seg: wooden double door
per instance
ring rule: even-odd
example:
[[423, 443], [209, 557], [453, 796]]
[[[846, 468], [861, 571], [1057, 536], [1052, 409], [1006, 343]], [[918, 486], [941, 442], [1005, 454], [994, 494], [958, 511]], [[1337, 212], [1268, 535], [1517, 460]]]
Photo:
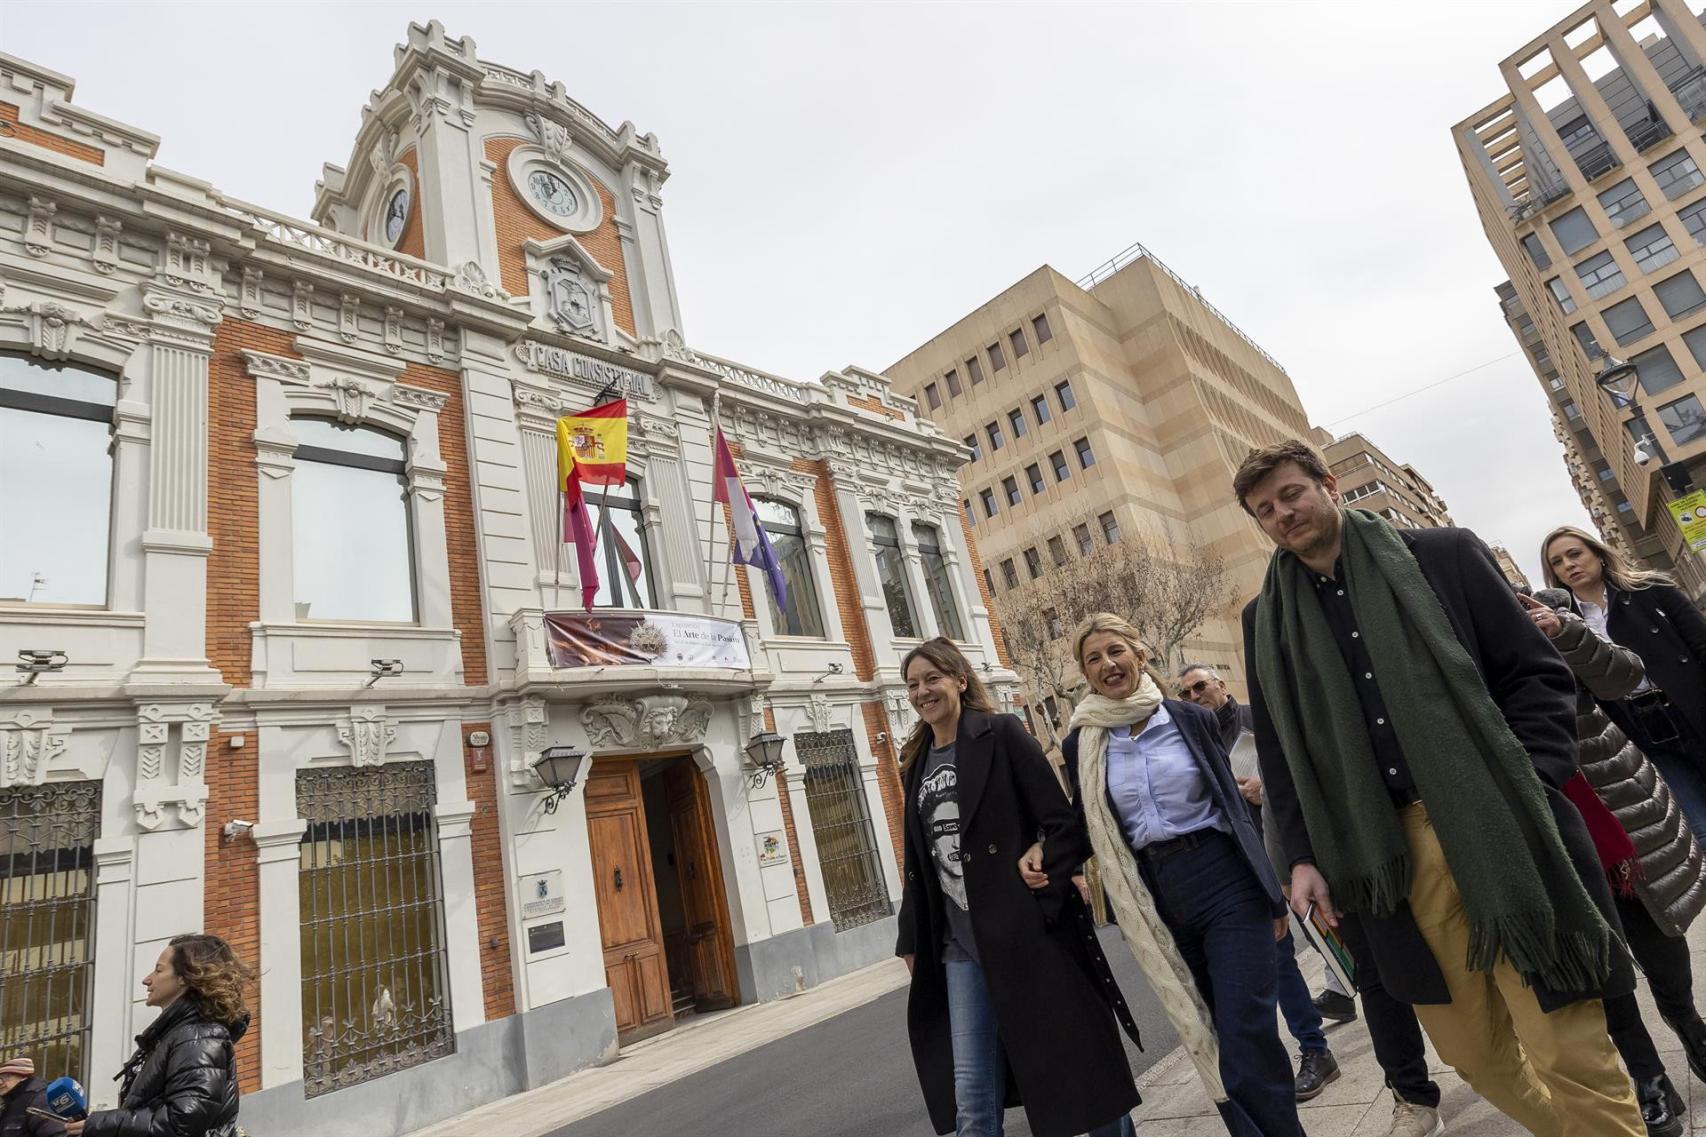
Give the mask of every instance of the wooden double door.
[[[645, 780], [661, 779], [675, 864], [653, 864], [640, 759], [595, 760], [586, 788], [587, 820], [607, 981], [614, 1001], [619, 1041], [625, 1044], [669, 1029], [674, 1023], [670, 968], [686, 978], [695, 1010], [712, 1010], [738, 1002], [730, 924], [707, 783], [690, 757], [680, 757], [651, 772]], [[684, 958], [671, 961], [665, 953], [665, 933], [659, 911], [659, 871], [673, 874], [670, 893], [679, 905], [684, 928], [670, 939]]]

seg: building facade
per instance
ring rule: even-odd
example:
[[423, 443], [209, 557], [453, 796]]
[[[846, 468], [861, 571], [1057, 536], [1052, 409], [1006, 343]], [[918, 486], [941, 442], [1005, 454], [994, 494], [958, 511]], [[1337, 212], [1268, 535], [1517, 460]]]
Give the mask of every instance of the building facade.
[[[1536, 367], [1580, 460], [1608, 470], [1616, 526], [1640, 560], [1670, 572], [1697, 598], [1706, 596], [1706, 568], [1686, 548], [1666, 504], [1706, 480], [1706, 175], [1706, 145], [1699, 130], [1706, 119], [1706, 28], [1681, 0], [1654, 0], [1632, 5], [1597, 0], [1576, 10], [1499, 63], [1508, 93], [1452, 128], [1482, 225], [1510, 280], [1500, 292], [1508, 319], [1529, 321], [1517, 334]], [[1627, 403], [1601, 390], [1595, 380], [1614, 359], [1636, 365], [1639, 387]]]
[[[912, 723], [897, 662], [923, 636], [958, 639], [1006, 707], [1015, 696], [955, 478], [965, 455], [880, 374], [854, 368], [799, 382], [698, 351], [683, 337], [661, 212], [668, 168], [654, 136], [606, 124], [545, 78], [490, 63], [435, 23], [411, 27], [342, 167], [326, 166], [311, 220], [281, 216], [153, 163], [158, 138], [75, 104], [69, 77], [0, 56], [0, 655], [21, 657], [18, 682], [0, 691], [0, 1048], [84, 1080], [97, 1106], [112, 1105], [115, 1073], [150, 1017], [138, 982], [172, 934], [221, 933], [259, 973], [252, 1027], [237, 1049], [247, 1128], [258, 1133], [397, 1134], [570, 1072], [697, 1011], [783, 996], [892, 953], [901, 819], [895, 745]], [[591, 493], [602, 581], [590, 613], [560, 535], [553, 430], [558, 417], [619, 392], [630, 402], [629, 483]], [[782, 610], [759, 574], [729, 565], [726, 530], [710, 489], [713, 415], [729, 437], [790, 583]], [[568, 795], [548, 791], [532, 768], [548, 747], [593, 753]], [[781, 773], [753, 767], [747, 741], [769, 729], [786, 740]]]
[[1244, 681], [1238, 609], [1257, 589], [1272, 547], [1231, 496], [1232, 475], [1250, 448], [1309, 434], [1310, 428], [1291, 381], [1282, 367], [1147, 249], [1137, 245], [1076, 284], [1045, 265], [981, 306], [888, 369], [898, 389], [915, 398], [921, 412], [972, 453], [962, 472], [962, 509], [975, 531], [992, 593], [1009, 591], [1126, 534], [1208, 550], [1224, 558], [1234, 601], [1213, 615], [1183, 647], [1188, 657], [1210, 661], [1237, 685]]
[[1352, 432], [1336, 439], [1323, 431], [1317, 431], [1315, 440], [1336, 479], [1343, 503], [1378, 513], [1397, 527], [1420, 528], [1454, 525], [1444, 502], [1425, 478], [1409, 463], [1398, 463], [1360, 432]]

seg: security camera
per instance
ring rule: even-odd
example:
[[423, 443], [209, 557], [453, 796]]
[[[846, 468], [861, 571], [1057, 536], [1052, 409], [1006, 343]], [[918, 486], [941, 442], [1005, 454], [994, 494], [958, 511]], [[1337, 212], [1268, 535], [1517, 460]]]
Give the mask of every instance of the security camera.
[[1649, 464], [1652, 459], [1650, 454], [1644, 449], [1638, 446], [1634, 452], [1634, 457], [1638, 465], [1645, 466]]
[[255, 826], [254, 822], [238, 819], [234, 819], [227, 822], [222, 829], [223, 838], [228, 842], [233, 842], [251, 834]]

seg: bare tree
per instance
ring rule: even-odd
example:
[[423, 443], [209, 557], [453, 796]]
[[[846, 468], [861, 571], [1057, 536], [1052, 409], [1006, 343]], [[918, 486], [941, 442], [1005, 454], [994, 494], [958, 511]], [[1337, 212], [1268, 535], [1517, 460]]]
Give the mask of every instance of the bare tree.
[[1198, 631], [1207, 618], [1231, 600], [1231, 587], [1223, 558], [1211, 551], [1164, 535], [1133, 534], [1093, 549], [1088, 555], [1052, 568], [1037, 578], [995, 597], [994, 604], [1012, 662], [1027, 686], [1027, 701], [1042, 712], [1038, 716], [1056, 746], [1062, 735], [1046, 709], [1053, 704], [1063, 723], [1069, 716], [1081, 682], [1070, 637], [1076, 625], [1093, 612], [1110, 611], [1127, 617], [1140, 631], [1164, 672], [1178, 665], [1181, 645]]

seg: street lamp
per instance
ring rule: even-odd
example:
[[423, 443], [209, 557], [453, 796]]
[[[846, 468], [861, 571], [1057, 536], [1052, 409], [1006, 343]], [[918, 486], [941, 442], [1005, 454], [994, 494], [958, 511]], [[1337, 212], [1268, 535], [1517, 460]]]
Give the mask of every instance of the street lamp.
[[773, 732], [767, 730], [753, 737], [744, 748], [750, 769], [749, 784], [754, 788], [761, 787], [771, 776], [780, 774], [783, 769], [782, 751], [786, 740]]
[[577, 782], [584, 765], [590, 758], [590, 753], [568, 745], [546, 747], [531, 767], [541, 781], [552, 793], [544, 802], [546, 814], [553, 814], [561, 801], [569, 796]]
[[[1607, 354], [1604, 364], [1595, 380], [1597, 386], [1611, 397], [1616, 408], [1620, 409], [1629, 408], [1632, 412], [1632, 417], [1640, 417], [1638, 401], [1638, 367], [1631, 362]], [[1651, 462], [1653, 455], [1648, 453], [1646, 446], [1648, 439], [1637, 437], [1634, 446], [1634, 457], [1638, 465], [1645, 467]], [[1656, 439], [1652, 439], [1653, 447], [1657, 448]]]

